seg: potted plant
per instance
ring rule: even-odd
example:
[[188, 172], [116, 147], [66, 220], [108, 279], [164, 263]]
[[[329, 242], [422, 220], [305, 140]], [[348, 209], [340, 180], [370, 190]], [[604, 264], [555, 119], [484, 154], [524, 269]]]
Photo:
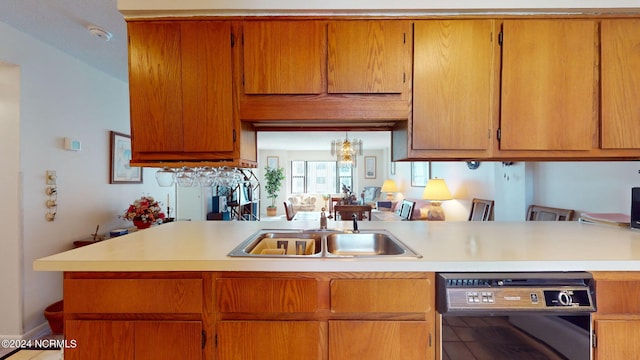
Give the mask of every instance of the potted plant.
[[275, 216], [277, 211], [276, 200], [278, 196], [280, 188], [285, 177], [284, 174], [284, 168], [281, 167], [277, 168], [265, 167], [266, 172], [265, 175], [266, 181], [265, 190], [267, 194], [267, 198], [271, 200], [271, 204], [267, 208], [267, 216]]

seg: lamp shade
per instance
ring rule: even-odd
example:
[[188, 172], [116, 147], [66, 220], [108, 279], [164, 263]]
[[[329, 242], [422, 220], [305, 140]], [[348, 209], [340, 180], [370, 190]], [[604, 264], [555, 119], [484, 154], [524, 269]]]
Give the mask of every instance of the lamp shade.
[[423, 199], [434, 201], [440, 201], [451, 200], [452, 196], [444, 180], [445, 179], [441, 179], [436, 178], [432, 179], [429, 179], [423, 193]]
[[388, 179], [384, 181], [384, 182], [381, 189], [381, 192], [385, 192], [389, 193], [398, 192], [399, 190], [395, 181], [391, 179]]

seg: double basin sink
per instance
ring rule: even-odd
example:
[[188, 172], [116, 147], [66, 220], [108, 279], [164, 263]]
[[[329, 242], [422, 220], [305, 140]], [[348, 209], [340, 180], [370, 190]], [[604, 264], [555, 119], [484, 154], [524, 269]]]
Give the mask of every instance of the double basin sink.
[[281, 258], [343, 258], [366, 257], [406, 257], [421, 258], [422, 256], [415, 252], [386, 230], [363, 230], [356, 232], [341, 230], [298, 230], [294, 229], [270, 230], [265, 229], [255, 233], [230, 252], [227, 256], [258, 258], [270, 257]]

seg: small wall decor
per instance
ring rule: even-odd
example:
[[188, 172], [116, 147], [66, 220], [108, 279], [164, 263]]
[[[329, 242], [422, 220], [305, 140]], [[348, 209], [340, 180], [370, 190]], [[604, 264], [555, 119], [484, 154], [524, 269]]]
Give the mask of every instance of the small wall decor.
[[430, 178], [430, 162], [411, 162], [411, 187], [426, 187], [427, 182]]
[[391, 162], [390, 165], [390, 173], [391, 175], [395, 175], [396, 173], [396, 164], [395, 162]]
[[375, 179], [376, 177], [376, 157], [374, 156], [365, 156], [365, 171], [364, 178], [367, 179]]
[[267, 156], [267, 167], [271, 169], [275, 169], [279, 168], [279, 158], [276, 156]]
[[130, 136], [122, 133], [111, 131], [110, 134], [110, 184], [122, 184], [143, 183], [142, 167], [130, 167], [131, 153], [131, 140]]

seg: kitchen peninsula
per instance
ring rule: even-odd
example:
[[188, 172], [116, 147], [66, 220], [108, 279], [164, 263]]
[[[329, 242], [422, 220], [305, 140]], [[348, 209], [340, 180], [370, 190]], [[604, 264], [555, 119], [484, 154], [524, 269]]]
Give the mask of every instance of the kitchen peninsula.
[[[226, 255], [242, 241], [261, 229], [315, 229], [319, 224], [306, 221], [284, 222], [181, 222], [171, 223], [36, 260], [35, 271], [64, 271], [65, 337], [77, 339], [79, 346], [64, 353], [71, 359], [105, 352], [113, 358], [162, 358], [174, 353], [184, 358], [209, 359], [248, 358], [259, 352], [271, 354], [275, 358], [347, 358], [351, 355], [371, 352], [384, 357], [434, 359], [438, 353], [438, 339], [434, 276], [435, 272], [540, 271], [571, 271], [584, 270], [594, 272], [598, 288], [598, 313], [593, 315], [596, 331], [599, 323], [620, 329], [619, 320], [627, 320], [625, 329], [640, 331], [640, 310], [636, 304], [618, 304], [610, 298], [621, 289], [640, 296], [640, 231], [569, 222], [360, 222], [360, 230], [384, 228], [422, 256], [418, 258], [290, 258], [231, 258]], [[621, 347], [611, 332], [602, 333], [598, 344]], [[351, 228], [351, 222], [329, 222], [329, 228]], [[394, 353], [392, 348], [404, 350], [401, 354]]]

